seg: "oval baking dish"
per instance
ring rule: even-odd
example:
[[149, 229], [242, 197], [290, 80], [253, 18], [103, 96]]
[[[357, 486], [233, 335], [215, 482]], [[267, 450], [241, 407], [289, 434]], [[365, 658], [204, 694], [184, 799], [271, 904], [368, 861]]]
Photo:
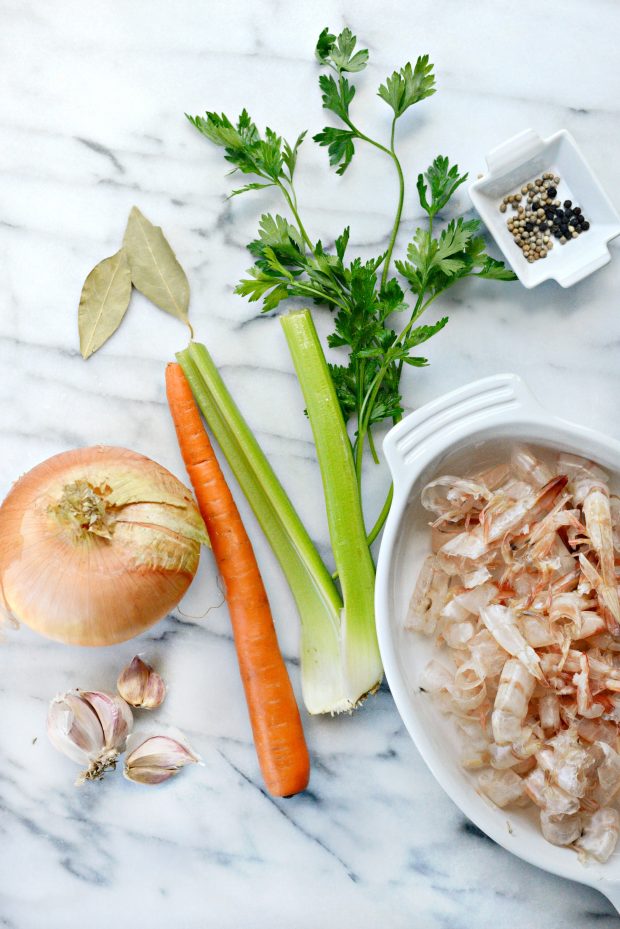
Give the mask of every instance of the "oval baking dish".
[[530, 863], [550, 872], [597, 888], [620, 908], [620, 848], [605, 865], [583, 866], [573, 850], [550, 845], [543, 837], [532, 811], [499, 809], [477, 793], [475, 782], [460, 765], [453, 721], [442, 715], [430, 696], [420, 690], [420, 675], [430, 659], [436, 655], [435, 645], [426, 637], [404, 629], [407, 607], [422, 561], [430, 550], [429, 514], [420, 505], [420, 491], [427, 482], [440, 473], [466, 474], [506, 459], [509, 448], [520, 440], [542, 449], [571, 452], [595, 460], [610, 472], [612, 491], [620, 490], [620, 442], [584, 427], [557, 418], [547, 413], [515, 374], [492, 376], [458, 389], [412, 413], [389, 432], [383, 445], [394, 483], [394, 498], [381, 546], [377, 569], [376, 610], [379, 642], [387, 679], [400, 714], [423, 759], [443, 788], [467, 816], [496, 842]]

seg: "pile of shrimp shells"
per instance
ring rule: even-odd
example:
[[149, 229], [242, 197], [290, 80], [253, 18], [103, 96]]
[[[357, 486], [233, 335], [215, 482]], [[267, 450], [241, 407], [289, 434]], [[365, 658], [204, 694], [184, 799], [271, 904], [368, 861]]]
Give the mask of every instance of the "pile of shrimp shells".
[[531, 449], [519, 444], [511, 450], [510, 461], [466, 478], [446, 475], [429, 482], [421, 493], [421, 504], [432, 513], [433, 552], [423, 563], [409, 607], [406, 628], [434, 637], [441, 652], [424, 670], [420, 687], [437, 699], [442, 710], [455, 718], [463, 739], [461, 764], [477, 776], [478, 790], [500, 808], [534, 805], [539, 811], [542, 834], [551, 843], [576, 849], [583, 860], [606, 861], [615, 849], [620, 829], [620, 815], [614, 804], [620, 790], [620, 607], [615, 561], [620, 548], [620, 499], [610, 494], [608, 475], [592, 462], [563, 452], [550, 461], [539, 460]]

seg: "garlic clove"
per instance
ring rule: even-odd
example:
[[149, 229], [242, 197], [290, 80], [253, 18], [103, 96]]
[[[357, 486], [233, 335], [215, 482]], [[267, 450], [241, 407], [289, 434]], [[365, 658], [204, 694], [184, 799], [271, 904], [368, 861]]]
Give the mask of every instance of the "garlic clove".
[[50, 704], [47, 721], [47, 730], [49, 738], [55, 748], [77, 763], [87, 765], [99, 755], [105, 746], [104, 732], [95, 709], [81, 698], [78, 690], [56, 696]]
[[155, 736], [146, 740], [127, 756], [125, 763], [124, 774], [128, 779], [139, 783], [152, 785], [161, 783], [178, 773], [181, 768], [188, 764], [200, 763], [200, 757], [193, 752], [190, 748], [177, 740], [166, 736]]
[[102, 692], [90, 692], [75, 690], [57, 696], [51, 703], [48, 714], [47, 727], [50, 740], [55, 747], [73, 760], [85, 767], [77, 779], [76, 784], [101, 778], [107, 770], [115, 767], [120, 752], [124, 750], [127, 737], [133, 726], [133, 717], [130, 709], [120, 697]]
[[122, 698], [129, 704], [137, 708], [151, 709], [159, 707], [163, 701], [166, 693], [166, 686], [160, 675], [147, 663], [142, 660], [139, 656], [135, 656], [129, 666], [122, 671], [117, 682], [117, 688]]
[[106, 748], [116, 750], [118, 754], [124, 750], [127, 738], [133, 727], [133, 716], [129, 707], [125, 701], [118, 696], [102, 692], [94, 692], [80, 691], [80, 696], [93, 708], [99, 719], [103, 730]]
[[134, 782], [149, 785], [157, 785], [167, 780], [176, 774], [178, 769], [173, 769], [159, 768], [155, 766], [133, 766], [126, 766], [124, 770], [124, 774], [126, 778]]

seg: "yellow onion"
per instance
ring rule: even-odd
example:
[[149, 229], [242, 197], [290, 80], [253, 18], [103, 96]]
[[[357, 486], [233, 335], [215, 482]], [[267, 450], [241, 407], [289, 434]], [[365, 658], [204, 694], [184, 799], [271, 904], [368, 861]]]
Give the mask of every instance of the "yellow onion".
[[198, 565], [201, 543], [209, 543], [204, 524], [190, 492], [170, 472], [148, 458], [123, 448], [99, 446], [61, 453], [40, 464], [15, 483], [0, 508], [0, 598], [6, 613], [52, 639], [80, 645], [106, 645], [129, 639], [167, 614], [180, 600], [194, 577]]

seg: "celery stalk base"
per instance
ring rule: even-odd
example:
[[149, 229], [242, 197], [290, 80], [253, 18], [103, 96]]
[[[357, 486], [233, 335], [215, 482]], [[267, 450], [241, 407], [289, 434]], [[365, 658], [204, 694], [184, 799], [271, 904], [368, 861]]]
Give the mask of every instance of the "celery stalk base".
[[380, 685], [383, 673], [377, 638], [374, 613], [374, 567], [366, 539], [366, 533], [351, 446], [333, 384], [311, 313], [307, 310], [299, 310], [280, 317], [302, 391], [313, 434], [322, 478], [328, 523], [333, 552], [344, 601], [340, 640], [342, 671], [347, 702], [351, 708]]

